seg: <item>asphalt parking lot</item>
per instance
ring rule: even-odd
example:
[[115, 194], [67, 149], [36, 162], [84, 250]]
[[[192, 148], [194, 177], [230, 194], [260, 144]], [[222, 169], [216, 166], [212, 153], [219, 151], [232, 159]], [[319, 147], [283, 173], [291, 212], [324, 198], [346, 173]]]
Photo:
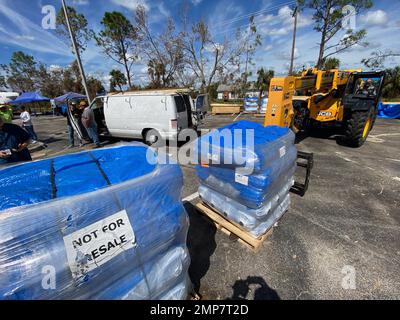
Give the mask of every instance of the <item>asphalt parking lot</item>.
[[[303, 198], [293, 194], [290, 210], [286, 213], [260, 251], [254, 253], [214, 228], [197, 213], [189, 201], [185, 204], [190, 216], [191, 225], [188, 240], [192, 261], [190, 273], [195, 286], [205, 298], [214, 299], [400, 299], [400, 120], [378, 120], [365, 146], [359, 149], [352, 149], [341, 145], [336, 137], [329, 134], [308, 137], [297, 144], [299, 150], [314, 153], [314, 167], [308, 192]], [[33, 119], [39, 139], [44, 141], [48, 147], [33, 153], [35, 159], [79, 151], [81, 148], [67, 149], [66, 119], [61, 117], [43, 117]], [[186, 166], [183, 169], [185, 181], [183, 197], [188, 197], [197, 191], [198, 182], [193, 168]], [[211, 116], [205, 121], [204, 128], [213, 128], [232, 122], [235, 117], [225, 116]], [[253, 118], [254, 121], [262, 122], [262, 118]]]

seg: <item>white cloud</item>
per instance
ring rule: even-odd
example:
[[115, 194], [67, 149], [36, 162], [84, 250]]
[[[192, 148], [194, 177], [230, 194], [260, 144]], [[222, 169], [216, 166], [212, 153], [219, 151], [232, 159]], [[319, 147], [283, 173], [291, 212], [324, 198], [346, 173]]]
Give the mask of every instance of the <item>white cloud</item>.
[[192, 2], [194, 6], [196, 6], [202, 2], [204, 0], [191, 0], [191, 2]]
[[208, 23], [211, 34], [218, 35], [223, 34], [225, 35], [234, 34], [237, 28], [231, 25], [240, 20], [236, 17], [243, 17], [243, 11], [242, 7], [237, 5], [233, 2], [229, 1], [230, 2], [222, 1], [217, 1], [215, 6], [212, 11], [208, 15]]
[[63, 68], [59, 65], [53, 64], [49, 66], [48, 69], [48, 70], [52, 72], [53, 71], [59, 71]]
[[31, 41], [35, 40], [35, 37], [34, 36], [24, 35], [18, 35], [17, 34], [16, 39], [21, 40], [26, 40]]
[[[282, 51], [278, 53], [278, 59], [285, 60], [290, 60], [291, 58], [291, 50], [287, 50], [289, 51]], [[300, 52], [298, 48], [299, 47], [296, 47], [294, 53], [294, 59], [297, 59], [301, 57]]]
[[281, 28], [273, 28], [271, 29], [267, 28], [261, 32], [265, 35], [274, 36], [286, 35], [288, 34], [290, 30], [287, 28], [283, 27]]
[[267, 45], [267, 46], [262, 49], [267, 52], [272, 50], [273, 49], [273, 45], [271, 44], [269, 45]]
[[224, 45], [223, 45], [219, 43], [214, 43], [216, 44], [209, 44], [205, 46], [205, 51], [211, 53], [215, 52], [217, 50], [222, 51], [224, 49]]
[[73, 0], [73, 4], [76, 5], [87, 5], [89, 4], [89, 0]]
[[39, 23], [35, 23], [20, 14], [4, 0], [0, 0], [0, 16], [4, 25], [0, 25], [0, 42], [9, 45], [13, 45], [30, 50], [39, 52], [56, 54], [62, 56], [71, 56], [70, 50], [65, 43], [64, 43], [50, 32], [42, 28]]
[[[276, 15], [271, 14], [267, 14], [259, 17], [256, 21], [256, 25], [265, 25], [260, 28], [261, 34], [265, 35], [274, 36], [281, 36], [286, 35], [292, 32], [294, 23], [293, 11], [288, 5], [281, 7]], [[297, 27], [300, 28], [308, 26], [312, 24], [312, 18], [308, 16], [302, 14], [298, 14], [298, 20]]]
[[167, 17], [167, 18], [172, 16], [171, 13], [168, 8], [167, 9], [164, 3], [160, 3], [160, 6], [159, 4], [158, 8], [161, 14], [165, 17]]
[[370, 26], [376, 25], [380, 25], [382, 26], [387, 25], [389, 19], [387, 14], [385, 11], [381, 10], [378, 10], [374, 11], [370, 11], [366, 14], [362, 16], [361, 15], [360, 21]]
[[143, 66], [140, 70], [140, 74], [147, 74], [148, 70], [148, 67], [147, 66]]
[[116, 5], [122, 6], [128, 9], [132, 10], [136, 10], [136, 8], [140, 5], [141, 5], [147, 10], [149, 10], [149, 5], [148, 5], [146, 0], [111, 0], [112, 3]]
[[260, 16], [260, 18], [256, 19], [257, 21], [257, 23], [268, 23], [273, 21], [275, 16], [271, 14], [268, 14]]

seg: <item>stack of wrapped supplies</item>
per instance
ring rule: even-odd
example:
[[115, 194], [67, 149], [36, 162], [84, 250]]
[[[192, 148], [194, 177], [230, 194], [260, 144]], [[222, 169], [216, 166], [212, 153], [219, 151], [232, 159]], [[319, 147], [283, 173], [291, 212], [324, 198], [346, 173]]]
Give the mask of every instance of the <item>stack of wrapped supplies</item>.
[[261, 114], [265, 114], [267, 109], [268, 101], [268, 97], [263, 97], [261, 100], [260, 112]]
[[[280, 218], [287, 210], [290, 204], [290, 198], [289, 191], [294, 183], [294, 175], [296, 168], [297, 151], [294, 145], [295, 136], [291, 130], [274, 126], [264, 127], [259, 124], [247, 121], [241, 121], [208, 133], [201, 137], [196, 144], [196, 152], [199, 156], [202, 165], [196, 167], [197, 172], [200, 182], [199, 194], [202, 200], [230, 220], [241, 226], [256, 238], [266, 233]], [[245, 136], [247, 129], [254, 132], [254, 141]], [[229, 141], [229, 132], [231, 132], [233, 141]], [[222, 140], [217, 138], [223, 136]]]
[[191, 284], [188, 275], [189, 258], [186, 242], [188, 227], [188, 218], [181, 201], [181, 192], [183, 184], [182, 173], [178, 165], [157, 165], [158, 153], [144, 145], [138, 143], [118, 146], [112, 148], [78, 153], [4, 168], [0, 172], [0, 299], [185, 299]]
[[247, 112], [258, 112], [259, 104], [259, 99], [256, 97], [246, 97], [244, 100], [244, 110]]

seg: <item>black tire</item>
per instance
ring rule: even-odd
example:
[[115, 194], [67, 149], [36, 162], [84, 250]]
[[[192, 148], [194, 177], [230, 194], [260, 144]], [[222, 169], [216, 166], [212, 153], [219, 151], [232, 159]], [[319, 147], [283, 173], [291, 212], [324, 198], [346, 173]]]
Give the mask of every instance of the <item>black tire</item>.
[[370, 130], [371, 132], [375, 124], [378, 114], [378, 110], [377, 106], [374, 110], [374, 113], [371, 126]]
[[366, 141], [371, 130], [376, 117], [375, 109], [372, 109], [368, 111], [361, 111], [353, 112], [350, 117], [347, 121], [345, 132], [346, 140], [347, 145], [351, 147], [356, 148], [361, 147]]
[[158, 131], [154, 129], [150, 129], [143, 132], [143, 138], [146, 144], [150, 146], [157, 147], [162, 143], [162, 138]]

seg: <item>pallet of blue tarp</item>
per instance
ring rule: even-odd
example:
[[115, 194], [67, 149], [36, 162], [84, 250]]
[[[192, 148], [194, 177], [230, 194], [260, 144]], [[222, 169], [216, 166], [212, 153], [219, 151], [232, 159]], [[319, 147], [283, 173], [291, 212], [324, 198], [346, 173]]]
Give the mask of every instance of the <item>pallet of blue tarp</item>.
[[248, 112], [257, 112], [259, 107], [259, 99], [256, 97], [246, 97], [244, 100], [244, 110]]
[[[188, 286], [187, 273], [189, 262], [186, 244], [188, 220], [180, 198], [184, 179], [178, 165], [156, 164], [157, 153], [143, 144], [130, 144], [93, 151], [88, 151], [10, 167], [0, 170], [0, 286], [0, 299], [149, 299], [161, 297], [186, 298]], [[56, 280], [55, 287], [51, 290], [42, 284], [44, 270], [50, 270]], [[176, 291], [183, 286], [187, 291]]]
[[199, 138], [195, 144], [202, 163], [195, 168], [200, 182], [199, 195], [204, 202], [215, 209], [219, 214], [240, 226], [254, 237], [259, 237], [266, 233], [286, 211], [290, 204], [289, 190], [294, 184], [294, 175], [296, 168], [297, 150], [294, 144], [294, 133], [288, 129], [272, 126], [264, 127], [256, 123], [245, 121], [241, 121], [213, 131]]

